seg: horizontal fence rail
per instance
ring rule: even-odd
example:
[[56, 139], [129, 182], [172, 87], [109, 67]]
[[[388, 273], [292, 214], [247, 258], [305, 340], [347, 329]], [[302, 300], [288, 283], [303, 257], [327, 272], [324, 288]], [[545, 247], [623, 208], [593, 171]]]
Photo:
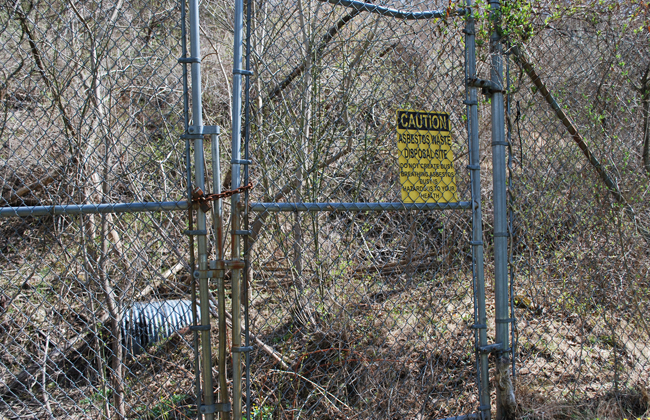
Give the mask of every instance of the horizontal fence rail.
[[36, 206], [10, 207], [0, 208], [0, 218], [21, 217], [53, 215], [65, 215], [127, 213], [170, 211], [188, 210], [188, 201], [174, 201], [172, 202], [113, 203], [99, 204], [75, 205]]
[[450, 10], [439, 10], [419, 11], [415, 12], [400, 10], [364, 2], [352, 0], [319, 0], [324, 1], [336, 6], [342, 6], [361, 12], [366, 12], [373, 13], [392, 18], [410, 20], [425, 20], [445, 18], [451, 16], [461, 16], [465, 14], [466, 10], [464, 9]]
[[307, 212], [330, 211], [339, 211], [337, 212], [352, 211], [356, 212], [371, 211], [377, 212], [386, 211], [391, 211], [436, 210], [472, 209], [472, 202], [463, 201], [456, 203], [404, 203], [400, 202], [396, 203], [337, 203], [333, 202], [313, 203], [251, 203], [249, 207], [253, 212], [262, 212], [266, 211], [273, 212], [294, 212], [298, 211]]

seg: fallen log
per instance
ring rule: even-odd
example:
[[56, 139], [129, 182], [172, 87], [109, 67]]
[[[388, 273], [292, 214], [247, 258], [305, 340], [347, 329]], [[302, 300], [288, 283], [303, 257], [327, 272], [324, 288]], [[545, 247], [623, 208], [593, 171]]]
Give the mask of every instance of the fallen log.
[[10, 205], [37, 205], [33, 200], [29, 200], [22, 198], [29, 193], [34, 193], [39, 190], [43, 190], [50, 184], [56, 180], [59, 174], [58, 169], [49, 173], [43, 178], [28, 185], [22, 187], [7, 196], [4, 200]]

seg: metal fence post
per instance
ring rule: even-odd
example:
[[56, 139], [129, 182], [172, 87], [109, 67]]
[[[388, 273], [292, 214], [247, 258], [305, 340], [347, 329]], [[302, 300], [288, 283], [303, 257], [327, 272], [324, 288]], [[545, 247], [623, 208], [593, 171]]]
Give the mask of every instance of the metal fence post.
[[[191, 284], [192, 318], [192, 326], [194, 329], [192, 336], [192, 340], [195, 383], [195, 398], [197, 410], [201, 403], [201, 386], [199, 352], [198, 349], [199, 345], [198, 322], [196, 286], [196, 279], [192, 279]], [[192, 193], [192, 171], [190, 138], [185, 137], [185, 152], [187, 199], [188, 206], [187, 210], [189, 231], [193, 230], [193, 209], [191, 205]], [[187, 133], [189, 128], [189, 93], [187, 63], [184, 63], [182, 67], [183, 91], [183, 101], [184, 133]], [[187, 60], [187, 6], [185, 1], [181, 1], [181, 30], [182, 60]], [[189, 264], [191, 271], [195, 268], [194, 236], [188, 234], [189, 254]]]
[[[219, 337], [218, 358], [219, 388], [220, 386], [220, 404], [224, 407], [229, 406], [229, 397], [227, 379], [226, 361], [227, 355], [226, 338], [227, 334], [225, 300], [224, 270], [215, 270], [218, 289], [218, 294], [217, 301]], [[225, 260], [223, 226], [223, 206], [222, 199], [217, 199], [213, 208], [213, 222], [216, 250], [216, 260]], [[211, 143], [213, 186], [214, 193], [221, 194], [221, 183], [220, 176], [221, 172], [219, 139], [219, 135], [213, 134], [211, 137]], [[222, 415], [222, 419], [226, 420], [230, 420], [230, 412], [225, 409]]]
[[468, 107], [469, 166], [470, 171], [472, 202], [472, 226], [473, 272], [475, 308], [474, 325], [477, 350], [477, 360], [479, 396], [479, 411], [482, 419], [489, 419], [491, 415], [488, 370], [488, 354], [478, 351], [478, 348], [487, 346], [487, 324], [485, 298], [484, 257], [482, 218], [481, 202], [480, 151], [478, 129], [478, 101], [477, 88], [471, 86], [468, 82], [476, 77], [475, 23], [471, 8], [473, 4], [472, 0], [467, 0], [466, 29], [466, 75], [467, 93], [465, 103]]
[[[246, 163], [244, 166], [244, 185], [248, 185], [250, 181], [250, 165], [252, 161], [250, 158], [250, 95], [251, 77], [252, 73], [251, 68], [251, 38], [252, 16], [252, 0], [247, 0], [246, 7], [246, 58], [245, 71], [246, 77], [244, 99], [244, 159]], [[246, 233], [243, 237], [245, 269], [244, 267], [242, 292], [244, 315], [244, 345], [251, 350], [250, 335], [249, 300], [250, 286], [252, 279], [252, 274], [250, 268], [250, 249], [251, 243], [250, 238], [249, 209], [250, 191], [246, 190], [244, 196], [244, 216], [242, 224]], [[250, 375], [251, 353], [248, 351], [245, 358], [245, 373], [246, 381], [245, 385], [246, 395], [246, 415], [248, 420], [251, 418], [251, 380]]]
[[[242, 89], [242, 60], [243, 38], [243, 0], [235, 0], [234, 27], [233, 69], [232, 122], [232, 173], [231, 188], [235, 189], [240, 187], [241, 133]], [[232, 312], [233, 322], [232, 332], [233, 386], [233, 403], [232, 412], [234, 420], [240, 420], [242, 416], [242, 362], [241, 355], [242, 349], [241, 340], [241, 269], [232, 269]], [[240, 260], [240, 238], [237, 232], [240, 230], [241, 220], [240, 210], [238, 206], [241, 194], [234, 194], [231, 199], [232, 225], [232, 260]]]
[[509, 345], [509, 295], [508, 272], [508, 244], [506, 182], [506, 161], [505, 154], [507, 143], [505, 139], [505, 132], [503, 68], [501, 38], [499, 34], [499, 25], [501, 10], [499, 0], [490, 0], [490, 17], [493, 22], [493, 30], [490, 38], [491, 58], [491, 111], [492, 133], [493, 185], [494, 213], [495, 292], [495, 316], [496, 344], [500, 345], [497, 354], [496, 368], [497, 390], [497, 396], [496, 419], [502, 419], [514, 418], [514, 396], [510, 374]]
[[[194, 140], [195, 185], [205, 192], [205, 176], [204, 165], [202, 105], [200, 61], [199, 16], [199, 0], [190, 0], [189, 4], [190, 18], [190, 56], [187, 60], [191, 63], [192, 107], [192, 125], [189, 130], [191, 134], [198, 135]], [[199, 283], [200, 313], [201, 325], [201, 347], [203, 386], [203, 404], [199, 409], [199, 413], [205, 412], [205, 419], [210, 420], [214, 419], [214, 412], [213, 408], [214, 400], [211, 363], [211, 356], [209, 295], [209, 278], [200, 278]], [[203, 271], [208, 270], [206, 213], [199, 207], [197, 211], [197, 230], [205, 234], [198, 234], [198, 262], [199, 270]]]

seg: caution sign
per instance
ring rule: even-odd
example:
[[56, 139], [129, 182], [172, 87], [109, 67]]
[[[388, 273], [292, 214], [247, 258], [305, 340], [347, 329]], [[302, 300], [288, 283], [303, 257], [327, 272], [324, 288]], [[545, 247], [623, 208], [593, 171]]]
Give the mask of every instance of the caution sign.
[[443, 113], [407, 110], [397, 110], [397, 142], [399, 154], [400, 180], [402, 187], [401, 194], [403, 203], [453, 203], [458, 202], [453, 153], [451, 149], [451, 139], [449, 117], [448, 113]]

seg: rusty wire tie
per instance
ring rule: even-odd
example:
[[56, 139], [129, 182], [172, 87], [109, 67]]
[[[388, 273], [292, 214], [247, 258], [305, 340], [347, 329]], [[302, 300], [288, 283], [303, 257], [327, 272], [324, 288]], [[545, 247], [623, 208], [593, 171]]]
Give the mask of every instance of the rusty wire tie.
[[193, 189], [192, 194], [192, 203], [198, 204], [202, 211], [206, 212], [211, 209], [209, 202], [224, 198], [227, 198], [245, 191], [253, 189], [253, 183], [249, 182], [248, 184], [232, 190], [227, 190], [220, 193], [205, 194], [201, 189], [197, 187]]

